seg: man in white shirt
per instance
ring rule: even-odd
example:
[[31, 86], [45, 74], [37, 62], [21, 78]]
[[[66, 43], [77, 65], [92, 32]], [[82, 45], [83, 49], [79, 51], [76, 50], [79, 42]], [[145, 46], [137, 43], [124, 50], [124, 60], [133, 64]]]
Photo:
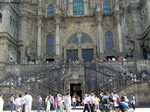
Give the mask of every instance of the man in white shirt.
[[33, 100], [31, 95], [29, 95], [26, 91], [25, 95], [26, 94], [23, 98], [24, 100], [25, 108], [25, 112], [31, 112], [32, 102]]
[[4, 96], [0, 94], [0, 112], [3, 112], [4, 101], [2, 97]]
[[90, 112], [90, 100], [88, 95], [86, 94], [85, 93], [85, 97], [83, 101], [84, 103], [84, 108], [83, 112], [85, 112], [87, 110], [89, 112]]

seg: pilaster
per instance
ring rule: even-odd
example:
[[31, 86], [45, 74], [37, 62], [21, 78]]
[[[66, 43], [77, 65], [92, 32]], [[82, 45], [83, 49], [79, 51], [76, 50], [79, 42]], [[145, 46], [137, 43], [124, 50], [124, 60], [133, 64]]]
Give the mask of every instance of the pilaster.
[[84, 0], [84, 15], [89, 15], [89, 9], [88, 0]]
[[68, 8], [69, 6], [68, 10], [69, 14], [67, 15], [73, 16], [73, 0], [69, 0]]
[[60, 19], [59, 15], [56, 15], [55, 22], [56, 20], [56, 41], [55, 39], [56, 44], [55, 42], [56, 48], [55, 46], [56, 50], [56, 56], [60, 56]]
[[103, 46], [104, 40], [103, 39], [104, 37], [102, 25], [102, 14], [100, 13], [101, 14], [97, 14], [97, 18], [98, 28], [98, 35], [97, 39], [98, 41], [98, 45], [99, 53], [102, 54], [104, 53], [104, 44]]
[[133, 3], [135, 4], [131, 4], [131, 11], [133, 20], [134, 24], [133, 22], [135, 30], [135, 35], [141, 35], [141, 26], [140, 22], [141, 24], [140, 19], [141, 17], [140, 16], [139, 9], [140, 3]]
[[26, 44], [27, 39], [26, 41], [27, 35], [27, 17], [24, 15], [22, 15], [20, 19], [20, 27], [19, 40], [21, 42], [21, 46], [19, 47], [20, 53], [20, 58], [21, 64], [23, 64], [27, 63], [27, 58], [25, 53], [25, 49], [27, 42]]
[[148, 23], [150, 26], [150, 6], [149, 8], [150, 4], [150, 0], [147, 0], [147, 4], [148, 14]]
[[40, 57], [42, 56], [42, 18], [40, 16], [38, 19], [38, 27], [37, 25], [38, 29], [37, 42], [37, 56]]

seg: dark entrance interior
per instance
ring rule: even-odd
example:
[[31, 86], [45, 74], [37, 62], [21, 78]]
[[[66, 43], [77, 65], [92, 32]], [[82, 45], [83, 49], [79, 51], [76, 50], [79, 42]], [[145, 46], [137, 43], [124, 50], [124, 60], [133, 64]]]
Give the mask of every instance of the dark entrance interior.
[[111, 60], [113, 60], [111, 59], [116, 57], [114, 56], [107, 56], [106, 58], [108, 62], [110, 58]]
[[50, 58], [46, 59], [46, 61], [47, 63], [52, 62], [54, 62], [54, 59], [53, 58]]
[[74, 84], [70, 84], [70, 93], [72, 98], [74, 94], [75, 95], [77, 102], [78, 107], [81, 103], [82, 98], [82, 94], [81, 83], [75, 83], [77, 84], [72, 83]]

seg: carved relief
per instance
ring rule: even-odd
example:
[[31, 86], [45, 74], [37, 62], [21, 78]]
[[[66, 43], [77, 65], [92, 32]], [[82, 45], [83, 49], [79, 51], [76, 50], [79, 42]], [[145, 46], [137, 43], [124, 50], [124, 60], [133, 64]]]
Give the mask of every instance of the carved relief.
[[103, 28], [109, 30], [113, 28], [113, 23], [114, 25], [113, 21], [113, 17], [109, 16], [105, 16], [104, 18], [103, 16], [103, 21], [102, 26], [103, 24]]
[[30, 46], [26, 46], [25, 52], [26, 50], [26, 55], [31, 59], [35, 59], [36, 55], [36, 48], [34, 42], [33, 41], [28, 45]]
[[12, 63], [17, 61], [17, 55], [13, 50], [9, 50], [9, 62], [11, 62]]
[[143, 47], [146, 48], [149, 52], [150, 50], [150, 38], [147, 38], [143, 43]]
[[135, 44], [134, 40], [130, 39], [132, 38], [128, 36], [126, 36], [126, 58], [133, 58], [134, 56]]

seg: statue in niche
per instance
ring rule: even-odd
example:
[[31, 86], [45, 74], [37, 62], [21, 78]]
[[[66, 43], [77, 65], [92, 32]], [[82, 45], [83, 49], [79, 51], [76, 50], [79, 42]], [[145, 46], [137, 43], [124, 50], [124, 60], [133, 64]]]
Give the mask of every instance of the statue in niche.
[[[36, 51], [34, 45], [35, 44], [29, 44], [29, 46], [26, 46], [25, 52], [26, 50], [26, 55], [28, 56], [30, 60], [34, 60], [36, 55]], [[32, 43], [33, 43], [33, 42], [32, 41]]]
[[134, 40], [130, 39], [132, 38], [128, 36], [126, 36], [126, 51], [125, 58], [133, 58], [135, 56], [133, 54], [135, 50], [135, 44]]

